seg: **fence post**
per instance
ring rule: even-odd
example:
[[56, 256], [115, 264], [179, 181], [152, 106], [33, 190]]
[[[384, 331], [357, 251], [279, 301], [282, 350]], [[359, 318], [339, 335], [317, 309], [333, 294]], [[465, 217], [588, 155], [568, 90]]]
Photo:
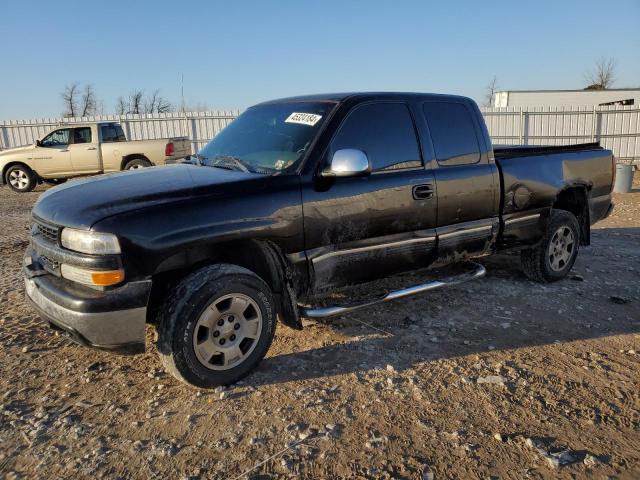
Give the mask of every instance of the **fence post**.
[[195, 116], [190, 118], [190, 134], [192, 142], [191, 141], [192, 147], [192, 149], [194, 153], [198, 152], [199, 148], [199, 144], [197, 142], [197, 135], [196, 137], [197, 131], [196, 118]]
[[7, 129], [5, 125], [4, 125], [0, 127], [2, 135], [0, 135], [0, 149], [4, 149], [9, 148], [9, 143], [8, 138]]
[[522, 107], [520, 109], [519, 122], [520, 120], [519, 139], [519, 144], [528, 145], [528, 140], [529, 134], [528, 136], [529, 124], [529, 111], [524, 111]]
[[593, 139], [596, 143], [601, 141], [602, 119], [602, 112], [596, 110], [596, 107], [594, 107], [593, 116], [594, 114], [593, 131]]

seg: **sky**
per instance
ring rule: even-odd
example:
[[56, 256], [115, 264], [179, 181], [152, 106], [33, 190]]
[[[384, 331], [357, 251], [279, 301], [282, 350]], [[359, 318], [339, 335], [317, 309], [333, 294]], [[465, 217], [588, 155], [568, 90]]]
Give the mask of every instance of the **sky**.
[[0, 29], [3, 47], [0, 56], [0, 120], [37, 118], [59, 116], [64, 108], [60, 93], [70, 83], [92, 84], [106, 113], [114, 113], [118, 96], [126, 96], [135, 89], [155, 91], [180, 106], [182, 84], [187, 105], [206, 105], [210, 110], [241, 109], [263, 100], [301, 94], [346, 91], [412, 91], [462, 94], [482, 102], [487, 86], [495, 75], [500, 89], [578, 89], [586, 86], [584, 74], [601, 57], [614, 57], [617, 63], [616, 88], [640, 86], [640, 0], [432, 1], [256, 1], [77, 1], [0, 0]]

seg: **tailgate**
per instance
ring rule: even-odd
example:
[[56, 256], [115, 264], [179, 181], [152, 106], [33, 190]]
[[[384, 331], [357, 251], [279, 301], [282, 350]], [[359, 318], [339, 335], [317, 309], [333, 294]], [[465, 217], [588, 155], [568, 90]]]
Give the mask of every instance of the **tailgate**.
[[170, 142], [174, 144], [174, 151], [175, 153], [171, 156], [174, 157], [181, 158], [189, 156], [192, 154], [191, 148], [191, 144], [190, 140], [186, 137], [175, 138], [169, 139], [169, 143]]

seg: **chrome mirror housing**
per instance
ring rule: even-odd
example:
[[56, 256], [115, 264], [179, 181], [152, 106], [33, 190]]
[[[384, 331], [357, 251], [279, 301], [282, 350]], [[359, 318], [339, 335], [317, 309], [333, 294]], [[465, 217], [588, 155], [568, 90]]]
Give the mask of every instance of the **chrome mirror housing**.
[[335, 152], [331, 159], [330, 165], [323, 170], [323, 176], [343, 177], [368, 175], [371, 171], [371, 165], [366, 153], [361, 150], [355, 149], [340, 149]]

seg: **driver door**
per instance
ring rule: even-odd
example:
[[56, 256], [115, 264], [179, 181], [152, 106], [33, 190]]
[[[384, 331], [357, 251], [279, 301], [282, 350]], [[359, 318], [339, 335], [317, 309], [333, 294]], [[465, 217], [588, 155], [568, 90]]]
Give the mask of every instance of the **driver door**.
[[372, 172], [368, 175], [327, 178], [317, 176], [309, 183], [303, 186], [303, 196], [305, 231], [305, 246], [313, 288], [319, 290], [324, 288], [366, 281], [394, 273], [428, 266], [434, 258], [436, 242], [436, 187], [433, 173], [424, 166], [410, 110], [404, 102], [376, 102], [356, 106], [347, 116], [332, 139], [325, 164], [334, 153], [341, 150], [355, 149], [367, 155]]
[[63, 176], [73, 174], [69, 146], [71, 128], [63, 128], [53, 131], [41, 140], [35, 149], [33, 159], [35, 170], [40, 176], [50, 178], [56, 178], [56, 176]]

